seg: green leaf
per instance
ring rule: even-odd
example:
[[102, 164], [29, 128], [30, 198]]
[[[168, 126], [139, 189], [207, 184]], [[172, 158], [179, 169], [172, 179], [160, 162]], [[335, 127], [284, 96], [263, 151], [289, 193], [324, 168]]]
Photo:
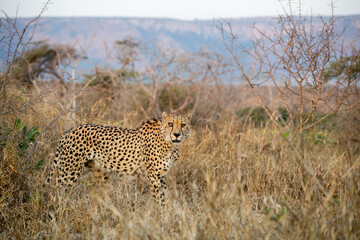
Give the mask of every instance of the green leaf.
[[36, 170], [40, 170], [40, 169], [44, 162], [44, 159], [43, 158], [41, 159], [36, 163], [35, 168]]
[[283, 138], [287, 139], [290, 133], [290, 131], [288, 130], [283, 134]]
[[25, 151], [29, 148], [29, 144], [27, 142], [23, 141], [18, 145], [18, 146], [20, 150], [21, 153], [25, 153]]
[[265, 208], [264, 211], [264, 213], [268, 215], [270, 212], [271, 211], [267, 208]]
[[21, 130], [24, 126], [24, 125], [20, 119], [16, 119], [15, 122], [15, 130], [17, 131]]
[[39, 132], [38, 127], [34, 126], [36, 127], [32, 127], [27, 133], [26, 131], [26, 140], [30, 142], [35, 142], [40, 133]]

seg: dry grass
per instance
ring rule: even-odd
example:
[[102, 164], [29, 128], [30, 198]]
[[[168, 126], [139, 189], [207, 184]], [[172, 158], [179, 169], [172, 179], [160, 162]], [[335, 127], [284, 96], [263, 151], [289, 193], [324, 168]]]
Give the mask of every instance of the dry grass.
[[[20, 132], [14, 132], [3, 150], [3, 158], [0, 163], [0, 239], [191, 239], [358, 239], [360, 235], [360, 185], [359, 130], [358, 125], [343, 127], [341, 132], [334, 130], [328, 134], [324, 144], [309, 139], [305, 145], [304, 159], [299, 159], [295, 133], [284, 138], [284, 133], [269, 126], [261, 129], [248, 126], [238, 126], [236, 120], [225, 119], [206, 127], [207, 123], [195, 122], [192, 136], [180, 147], [181, 157], [168, 174], [169, 195], [166, 204], [166, 210], [162, 214], [150, 196], [147, 183], [143, 177], [122, 178], [114, 174], [105, 186], [98, 186], [92, 183], [90, 174], [85, 171], [77, 185], [68, 193], [43, 184], [58, 139], [72, 122], [52, 94], [48, 94], [39, 102], [27, 109], [2, 116], [2, 126], [12, 126], [16, 119], [20, 119], [29, 126], [38, 126], [41, 134], [36, 145], [32, 145], [23, 156], [17, 151]], [[131, 119], [137, 116], [126, 115], [118, 122], [106, 122], [107, 116], [100, 111], [104, 104], [97, 103], [78, 113], [82, 122], [92, 115], [85, 112], [98, 112], [96, 119], [93, 114], [92, 122], [105, 124], [135, 126]], [[20, 106], [32, 96], [24, 96], [16, 105]], [[44, 159], [44, 164], [37, 168], [40, 159]]]
[[[312, 128], [302, 136], [293, 125], [286, 129], [280, 129], [268, 124], [251, 122], [251, 111], [241, 114], [244, 107], [258, 106], [257, 99], [248, 87], [229, 85], [223, 81], [237, 76], [228, 60], [215, 53], [177, 54], [155, 50], [152, 58], [145, 62], [147, 72], [127, 71], [131, 66], [125, 63], [120, 75], [109, 66], [103, 75], [88, 76], [90, 81], [84, 84], [76, 82], [76, 67], [82, 57], [69, 59], [73, 74], [60, 77], [61, 84], [34, 80], [31, 89], [22, 90], [14, 74], [20, 67], [15, 57], [24, 57], [21, 52], [31, 42], [24, 33], [29, 32], [47, 6], [47, 1], [39, 16], [30, 21], [21, 31], [11, 19], [6, 17], [4, 23], [6, 36], [2, 41], [4, 56], [8, 56], [0, 74], [0, 239], [360, 239], [360, 152], [359, 95], [357, 90], [348, 100], [354, 113], [338, 112], [346, 115], [331, 119], [322, 129]], [[165, 211], [161, 211], [150, 196], [148, 184], [142, 176], [127, 178], [113, 174], [110, 181], [101, 187], [94, 182], [86, 169], [77, 184], [69, 191], [44, 184], [58, 140], [65, 131], [81, 123], [136, 127], [145, 116], [152, 117], [161, 110], [173, 110], [193, 112], [193, 131], [191, 137], [180, 146], [181, 156], [167, 176], [169, 188]], [[328, 102], [316, 105], [311, 101], [299, 107], [299, 100], [296, 93], [288, 97], [280, 96], [274, 87], [259, 86], [256, 90], [266, 106], [272, 106], [274, 111], [279, 107], [285, 105], [299, 114], [301, 120], [303, 111], [313, 117], [321, 110], [323, 114], [339, 102], [336, 98], [327, 98]], [[316, 91], [316, 83], [310, 90], [319, 94], [316, 102], [325, 91]], [[314, 73], [324, 73], [317, 67], [311, 68]], [[325, 67], [328, 63], [321, 58], [318, 63]], [[327, 48], [320, 47], [318, 51], [328, 54]], [[303, 44], [299, 44], [301, 51], [294, 51], [298, 54], [303, 54]], [[30, 68], [23, 71], [27, 77], [32, 72]], [[343, 89], [339, 86], [333, 93], [342, 93]], [[259, 58], [262, 64], [271, 58]], [[332, 31], [327, 31], [328, 37], [333, 38]], [[277, 66], [272, 61], [268, 66]], [[302, 63], [295, 58], [294, 63]], [[67, 63], [57, 62], [59, 66]]]

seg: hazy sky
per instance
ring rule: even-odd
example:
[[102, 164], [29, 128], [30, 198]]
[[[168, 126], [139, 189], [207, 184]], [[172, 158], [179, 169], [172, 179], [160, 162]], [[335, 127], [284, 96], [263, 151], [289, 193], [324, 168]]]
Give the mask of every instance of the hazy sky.
[[[282, 12], [279, 0], [52, 0], [43, 16], [109, 16], [132, 17], [152, 17], [184, 19], [185, 20], [223, 18], [257, 16], [274, 16]], [[0, 9], [4, 11], [10, 16], [14, 16], [18, 5], [18, 16], [23, 17], [31, 17], [37, 15], [44, 4], [45, 0], [0, 0]], [[302, 5], [303, 13], [308, 14], [313, 13], [313, 15], [331, 15], [330, 6], [331, 0], [303, 0]], [[335, 0], [335, 15], [343, 15], [360, 14], [360, 0]], [[288, 1], [286, 0], [281, 2], [285, 5]], [[298, 0], [293, 1], [297, 4]]]

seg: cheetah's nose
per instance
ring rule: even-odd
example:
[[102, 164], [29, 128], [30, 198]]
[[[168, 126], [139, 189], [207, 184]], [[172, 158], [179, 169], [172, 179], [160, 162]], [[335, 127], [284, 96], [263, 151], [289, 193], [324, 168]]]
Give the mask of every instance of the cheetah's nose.
[[180, 136], [180, 133], [175, 133], [173, 134], [176, 138]]

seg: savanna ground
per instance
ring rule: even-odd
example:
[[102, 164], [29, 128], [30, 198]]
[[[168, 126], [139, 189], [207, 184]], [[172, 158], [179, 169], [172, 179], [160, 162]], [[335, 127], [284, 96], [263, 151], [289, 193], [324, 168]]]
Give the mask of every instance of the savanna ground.
[[[158, 60], [147, 62], [145, 71], [130, 71], [126, 62], [130, 58], [121, 58], [122, 67], [118, 70], [107, 68], [82, 78], [82, 83], [74, 80], [74, 75], [57, 75], [49, 71], [69, 62], [76, 67], [77, 59], [45, 44], [34, 48], [41, 57], [29, 57], [30, 51], [23, 52], [13, 61], [8, 61], [8, 67], [1, 74], [0, 151], [0, 238], [7, 239], [360, 239], [360, 134], [359, 93], [354, 90], [347, 100], [352, 108], [341, 107], [331, 112], [337, 104], [335, 95], [331, 95], [327, 101], [319, 104], [312, 113], [313, 102], [299, 105], [299, 94], [292, 95], [270, 118], [267, 112], [274, 103], [282, 99], [281, 91], [273, 85], [254, 87], [245, 83], [234, 85], [220, 81], [224, 73], [227, 77], [232, 66], [218, 56], [204, 53], [166, 56], [162, 53], [153, 56]], [[150, 196], [147, 181], [142, 177], [119, 177], [114, 173], [103, 187], [92, 182], [91, 174], [85, 169], [77, 184], [69, 192], [44, 184], [58, 140], [66, 130], [82, 123], [91, 123], [134, 128], [146, 119], [159, 116], [162, 110], [184, 112], [192, 112], [192, 134], [180, 147], [180, 160], [174, 164], [167, 177], [169, 188], [165, 211], [161, 211]], [[29, 65], [33, 71], [37, 66], [55, 81], [43, 82], [44, 76], [30, 71]], [[119, 49], [123, 56], [132, 56], [138, 54], [133, 48]], [[347, 89], [340, 85], [337, 89], [327, 88], [321, 94], [337, 91], [340, 96]], [[298, 93], [308, 88], [300, 85], [290, 90]], [[313, 115], [308, 122], [300, 122], [310, 116], [309, 111]], [[305, 110], [300, 115], [297, 109]]]
[[[160, 238], [191, 239], [252, 239], [256, 238], [295, 239], [357, 239], [360, 233], [359, 214], [360, 209], [359, 136], [358, 116], [332, 119], [331, 130], [324, 128], [306, 136], [304, 159], [299, 160], [300, 151], [297, 146], [295, 133], [283, 132], [269, 124], [257, 128], [250, 117], [245, 122], [236, 116], [216, 122], [194, 117], [192, 136], [180, 146], [181, 158], [168, 173], [169, 193], [163, 217], [149, 194], [147, 183], [142, 177], [124, 178], [113, 174], [110, 181], [103, 188], [94, 184], [89, 173], [85, 171], [77, 185], [68, 193], [44, 185], [44, 180], [48, 171], [58, 139], [67, 129], [70, 121], [67, 114], [61, 113], [62, 109], [52, 93], [28, 107], [24, 104], [37, 97], [15, 89], [11, 99], [25, 108], [2, 117], [2, 126], [7, 125], [9, 135], [6, 142], [2, 142], [0, 213], [1, 238], [18, 238], [97, 239], [101, 238], [118, 239], [156, 239]], [[118, 126], [135, 127], [139, 122], [136, 115], [122, 115], [118, 112], [108, 112], [100, 99], [97, 104], [81, 108], [85, 113], [79, 110], [77, 122], [88, 122], [87, 116], [92, 116], [91, 122]]]

